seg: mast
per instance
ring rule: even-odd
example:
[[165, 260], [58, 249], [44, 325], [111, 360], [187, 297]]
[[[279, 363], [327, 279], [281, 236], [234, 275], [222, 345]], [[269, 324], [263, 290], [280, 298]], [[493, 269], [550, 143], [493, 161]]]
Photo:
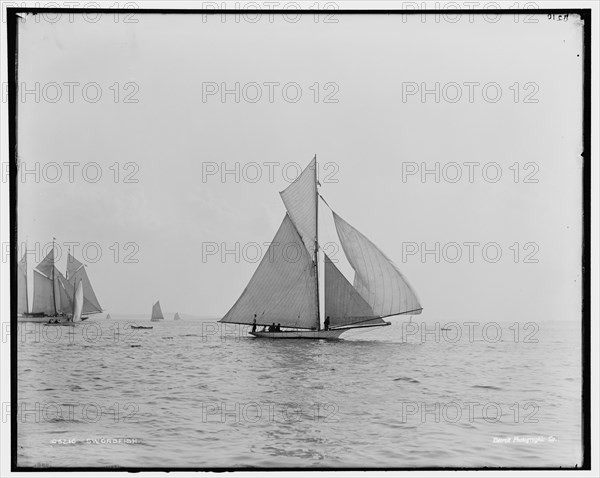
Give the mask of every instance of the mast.
[[315, 263], [315, 272], [316, 278], [315, 282], [316, 286], [316, 311], [317, 309], [316, 320], [317, 330], [321, 330], [320, 321], [319, 287], [319, 278], [318, 255], [318, 201], [319, 194], [318, 191], [318, 181], [317, 170], [316, 153], [314, 157], [315, 163], [314, 174], [316, 198], [315, 203], [315, 249], [314, 253], [315, 257], [314, 261]]
[[53, 237], [53, 245], [52, 249], [53, 253], [52, 270], [52, 288], [53, 298], [54, 314], [56, 317], [57, 313], [56, 303], [55, 284], [55, 261], [56, 261], [54, 253], [54, 247], [55, 237]]

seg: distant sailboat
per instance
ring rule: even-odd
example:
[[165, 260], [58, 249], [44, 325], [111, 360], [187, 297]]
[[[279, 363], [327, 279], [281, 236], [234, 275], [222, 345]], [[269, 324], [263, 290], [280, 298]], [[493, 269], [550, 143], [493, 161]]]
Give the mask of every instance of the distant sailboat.
[[[326, 319], [322, 325], [319, 310], [319, 272], [318, 211], [319, 197], [327, 204], [318, 191], [316, 156], [295, 181], [280, 194], [288, 212], [257, 269], [240, 297], [220, 322], [265, 326], [277, 324], [292, 330], [278, 331], [257, 331], [253, 326], [252, 336], [276, 339], [292, 338], [337, 339], [344, 332], [353, 328], [376, 327], [391, 325], [383, 318], [403, 314], [421, 314], [422, 308], [410, 285], [391, 260], [374, 244], [332, 210], [334, 223], [343, 250], [354, 273], [354, 284], [350, 283], [324, 252], [324, 310]], [[296, 255], [292, 258], [286, 256], [286, 251], [293, 250]]]
[[29, 313], [28, 291], [27, 276], [27, 252], [25, 252], [21, 260], [18, 264], [17, 273], [17, 312], [18, 316], [23, 316]]
[[72, 315], [74, 296], [76, 289], [75, 284], [82, 282], [83, 297], [82, 302], [82, 320], [88, 319], [87, 315], [103, 312], [86, 272], [85, 267], [68, 252], [66, 276], [62, 274], [55, 264], [54, 243], [52, 249], [33, 271], [34, 285], [32, 309], [29, 313], [25, 311], [27, 299], [27, 289], [26, 284], [27, 280], [26, 257], [23, 258], [19, 264], [18, 277], [18, 310], [23, 310], [22, 315], [18, 316], [18, 321], [26, 321], [45, 322], [50, 318], [58, 318], [62, 320], [66, 317]]
[[157, 321], [164, 320], [164, 318], [160, 305], [159, 301], [157, 301], [153, 306], [152, 312], [151, 321]]
[[60, 318], [51, 319], [47, 325], [73, 326], [82, 321], [82, 312], [84, 301], [84, 297], [82, 280], [78, 281], [76, 289], [74, 285], [72, 308], [72, 312], [64, 318], [58, 319]]
[[110, 312], [108, 315], [107, 313], [106, 320], [110, 320], [111, 318]]
[[174, 320], [181, 320], [181, 318], [177, 312], [176, 312], [174, 316]]

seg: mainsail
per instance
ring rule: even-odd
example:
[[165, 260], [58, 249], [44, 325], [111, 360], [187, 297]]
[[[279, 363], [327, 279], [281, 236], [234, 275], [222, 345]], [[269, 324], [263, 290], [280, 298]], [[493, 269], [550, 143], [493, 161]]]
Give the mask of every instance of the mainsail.
[[160, 320], [164, 319], [164, 318], [160, 305], [159, 301], [157, 301], [153, 306], [151, 320]]
[[325, 316], [330, 318], [330, 327], [334, 327], [354, 325], [366, 325], [385, 324], [385, 321], [378, 317], [373, 311], [371, 307], [354, 288], [325, 253]]
[[32, 312], [35, 313], [43, 313], [47, 315], [55, 315], [55, 306], [53, 298], [53, 289], [52, 280], [47, 277], [36, 270], [34, 270], [34, 292]]
[[280, 193], [289, 215], [293, 223], [300, 235], [309, 253], [309, 257], [314, 258], [315, 246], [317, 238], [317, 218], [316, 214], [317, 202], [316, 167], [316, 156], [292, 184]]
[[18, 264], [17, 277], [17, 313], [20, 314], [28, 313], [28, 300], [27, 277], [27, 253], [25, 253], [21, 260]]
[[82, 266], [83, 268], [83, 264], [76, 259], [71, 254], [69, 250], [67, 257], [67, 266], [66, 275], [67, 279], [71, 279], [77, 270], [78, 271]]
[[[71, 256], [74, 261], [81, 265], [71, 273], [68, 272], [68, 281], [71, 285], [71, 289], [80, 279], [83, 283], [84, 298], [83, 303], [83, 314], [89, 314], [102, 312], [102, 308], [99, 303], [87, 274], [85, 266], [84, 266]], [[69, 260], [68, 264], [73, 264]]]
[[318, 318], [316, 282], [316, 271], [311, 257], [290, 217], [287, 213], [282, 223], [253, 276], [238, 300], [220, 322], [246, 324], [252, 324], [255, 316], [258, 325], [269, 325], [275, 322], [287, 327], [303, 328], [307, 329], [318, 328]]
[[54, 248], [53, 247], [49, 253], [46, 256], [36, 267], [37, 270], [47, 277], [52, 277], [52, 271], [55, 263], [54, 252]]
[[336, 228], [343, 249], [347, 258], [355, 272], [354, 287], [371, 307], [374, 313], [380, 317], [410, 313], [414, 315], [421, 313], [422, 308], [417, 297], [407, 281], [394, 264], [380, 249], [361, 233], [346, 222], [334, 212], [333, 213]]

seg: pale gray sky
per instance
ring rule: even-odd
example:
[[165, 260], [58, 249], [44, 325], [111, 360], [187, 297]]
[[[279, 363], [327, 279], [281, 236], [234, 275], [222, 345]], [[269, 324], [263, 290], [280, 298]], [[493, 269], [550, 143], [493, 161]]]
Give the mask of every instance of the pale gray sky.
[[[316, 152], [321, 169], [322, 193], [337, 213], [372, 240], [398, 265], [422, 300], [423, 320], [506, 321], [580, 320], [581, 302], [582, 26], [575, 16], [556, 22], [540, 14], [537, 23], [516, 22], [512, 13], [491, 24], [478, 17], [453, 23], [397, 15], [337, 16], [338, 23], [324, 23], [306, 15], [295, 23], [265, 17], [256, 23], [196, 15], [136, 15], [137, 23], [125, 23], [106, 15], [94, 23], [66, 16], [56, 23], [30, 18], [19, 28], [19, 82], [31, 90], [40, 82], [40, 102], [30, 93], [18, 107], [19, 158], [30, 170], [37, 161], [49, 177], [55, 174], [47, 163], [79, 162], [72, 184], [65, 165], [59, 182], [35, 181], [30, 174], [19, 188], [19, 242], [46, 244], [55, 236], [58, 242], [99, 243], [103, 256], [87, 268], [101, 304], [108, 312], [149, 313], [153, 302], [160, 298], [163, 310], [222, 317], [242, 291], [258, 264], [230, 254], [223, 263], [216, 254], [203, 260], [203, 244], [265, 243], [272, 239], [286, 210], [277, 193], [287, 186], [281, 169], [290, 163], [307, 164]], [[229, 175], [223, 183], [216, 174], [203, 180], [203, 167], [212, 162], [232, 168], [237, 164], [275, 162], [273, 182], [266, 173], [255, 184]], [[416, 175], [402, 179], [409, 162], [431, 168], [451, 162], [462, 164], [463, 176], [457, 183]], [[463, 258], [455, 263], [441, 257], [402, 256], [412, 242], [432, 248], [454, 242], [462, 244]], [[259, 83], [264, 96], [254, 104], [243, 97], [202, 96], [209, 83], [231, 87]], [[503, 255], [497, 263], [486, 262], [478, 246], [471, 264], [465, 242], [498, 243]], [[93, 161], [102, 168], [102, 178], [94, 184], [82, 178], [81, 167]], [[486, 182], [481, 173], [483, 164], [497, 162], [503, 175], [497, 183]], [[440, 82], [440, 102], [432, 94], [403, 96], [412, 86], [433, 88]], [[136, 263], [123, 263], [127, 242], [137, 243]], [[303, 96], [292, 104], [293, 88], [282, 94], [282, 85], [296, 82]], [[95, 81], [103, 95], [93, 104], [94, 88], [89, 86], [85, 101], [81, 87]], [[494, 85], [482, 93], [482, 85], [497, 83], [503, 96], [493, 104]], [[471, 184], [465, 162], [479, 163]], [[272, 103], [268, 99], [268, 82], [277, 82]], [[536, 250], [537, 263], [524, 263], [525, 255]], [[450, 103], [457, 90], [449, 83], [458, 83], [464, 96]], [[56, 91], [53, 81], [61, 86], [62, 98], [52, 104]], [[69, 101], [68, 82], [75, 82], [73, 103]], [[468, 82], [475, 82], [473, 101], [469, 102]], [[250, 100], [257, 90], [250, 85], [243, 90]], [[129, 171], [139, 183], [122, 182]], [[519, 243], [518, 263], [514, 263], [514, 243]], [[119, 243], [120, 257], [116, 264], [114, 243]], [[537, 183], [523, 182], [530, 171]], [[123, 102], [129, 92], [138, 103]], [[331, 172], [338, 183], [323, 181]], [[323, 102], [330, 92], [337, 103]], [[119, 182], [114, 182], [114, 169], [120, 170]], [[514, 182], [514, 163], [521, 174]], [[37, 257], [30, 254], [30, 268]]]

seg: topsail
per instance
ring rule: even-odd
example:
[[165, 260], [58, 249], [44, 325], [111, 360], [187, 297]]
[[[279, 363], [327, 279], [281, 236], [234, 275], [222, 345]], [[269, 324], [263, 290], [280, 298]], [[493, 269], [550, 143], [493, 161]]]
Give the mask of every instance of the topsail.
[[317, 202], [317, 187], [315, 179], [316, 161], [315, 157], [293, 183], [280, 193], [282, 199], [285, 205], [292, 222], [300, 235], [308, 252], [310, 257], [314, 257], [317, 237], [317, 218], [316, 214]]
[[49, 253], [46, 256], [36, 267], [37, 270], [50, 279], [52, 276], [52, 271], [55, 263], [54, 252], [54, 248], [53, 247]]
[[69, 250], [67, 257], [67, 266], [66, 275], [67, 279], [71, 279], [75, 273], [77, 271], [81, 268], [85, 266], [73, 256], [71, 255]]

